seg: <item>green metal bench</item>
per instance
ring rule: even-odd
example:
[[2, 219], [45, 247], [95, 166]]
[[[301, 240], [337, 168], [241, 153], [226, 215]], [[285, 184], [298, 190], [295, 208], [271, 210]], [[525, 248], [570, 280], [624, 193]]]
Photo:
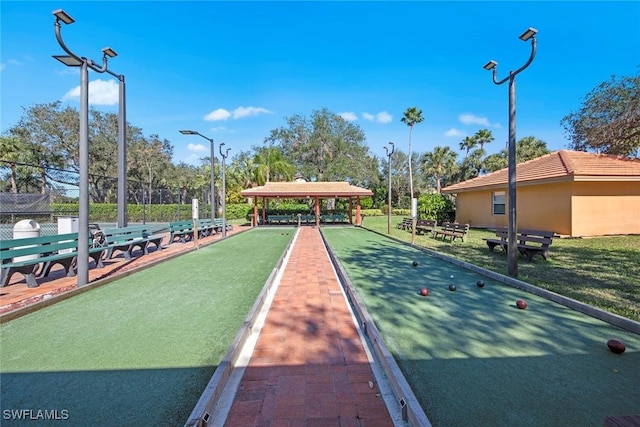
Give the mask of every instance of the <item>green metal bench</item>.
[[[215, 218], [213, 224], [214, 222], [214, 228], [216, 232], [222, 232], [223, 222], [222, 218]], [[233, 228], [233, 226], [227, 222], [226, 223], [226, 229], [227, 231], [231, 231]]]
[[[78, 233], [62, 234], [0, 241], [0, 260], [1, 266], [0, 287], [6, 286], [15, 273], [23, 274], [28, 287], [38, 287], [36, 276], [39, 264], [44, 264], [39, 277], [47, 277], [53, 266], [60, 265], [64, 268], [66, 275], [70, 277], [75, 275], [75, 268], [77, 263], [78, 249]], [[97, 267], [103, 267], [102, 257], [107, 247], [92, 247], [92, 241], [90, 237], [86, 244], [89, 246], [89, 257], [93, 259]]]
[[326, 214], [321, 216], [321, 222], [328, 223], [343, 223], [347, 222], [347, 217], [343, 214]]
[[267, 219], [267, 223], [270, 224], [289, 224], [293, 223], [293, 220], [291, 215], [268, 215]]
[[193, 239], [193, 235], [194, 231], [193, 226], [193, 220], [186, 220], [184, 221], [170, 222], [169, 225], [170, 232], [169, 243], [173, 243], [177, 238], [180, 242], [185, 243], [189, 239]]
[[148, 244], [154, 244], [157, 250], [161, 249], [161, 243], [164, 236], [158, 235], [152, 235], [150, 229], [146, 226], [131, 226], [127, 227], [106, 229], [104, 231], [107, 247], [106, 259], [110, 259], [116, 250], [120, 251], [123, 253], [126, 260], [131, 260], [133, 251], [137, 246], [144, 254], [148, 254]]
[[198, 231], [199, 237], [207, 237], [214, 234], [216, 231], [214, 223], [212, 219], [199, 219], [198, 222]]

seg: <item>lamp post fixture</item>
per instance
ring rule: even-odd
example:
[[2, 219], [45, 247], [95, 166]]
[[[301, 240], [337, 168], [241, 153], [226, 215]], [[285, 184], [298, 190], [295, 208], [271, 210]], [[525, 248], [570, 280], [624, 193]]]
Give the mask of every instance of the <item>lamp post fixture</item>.
[[210, 165], [211, 171], [210, 175], [211, 185], [211, 219], [214, 220], [215, 218], [215, 196], [214, 173], [214, 164], [215, 160], [214, 151], [214, 140], [203, 135], [196, 131], [190, 130], [180, 130], [179, 133], [186, 135], [197, 135], [209, 141], [210, 143]]
[[223, 147], [226, 143], [222, 142], [219, 147], [220, 154], [222, 158], [222, 199], [221, 203], [222, 209], [222, 237], [226, 238], [227, 225], [226, 224], [226, 178], [225, 161], [231, 149], [227, 148], [225, 152], [223, 152]]
[[516, 238], [517, 221], [516, 208], [516, 118], [515, 77], [530, 65], [536, 55], [537, 45], [536, 37], [537, 29], [530, 27], [518, 37], [523, 41], [531, 40], [531, 52], [529, 58], [524, 65], [514, 71], [510, 71], [508, 76], [498, 82], [497, 77], [497, 62], [492, 60], [485, 64], [483, 68], [492, 72], [493, 81], [497, 86], [509, 81], [509, 129], [508, 152], [508, 197], [509, 205], [508, 228], [508, 276], [517, 277], [518, 273], [518, 269], [517, 258], [518, 254]]
[[388, 158], [388, 216], [388, 234], [391, 235], [391, 157], [395, 150], [395, 146], [393, 142], [388, 142], [391, 146], [390, 152], [387, 146], [383, 147]]
[[[51, 12], [55, 16], [54, 29], [57, 42], [66, 54], [52, 56], [67, 66], [74, 67], [80, 67], [80, 115], [79, 138], [79, 204], [78, 239], [77, 286], [85, 286], [88, 282], [89, 228], [89, 148], [88, 144], [89, 134], [88, 117], [89, 113], [88, 100], [88, 70], [91, 69], [99, 73], [107, 71], [107, 58], [117, 56], [116, 52], [108, 47], [103, 48], [102, 66], [98, 66], [94, 61], [78, 55], [71, 51], [63, 41], [61, 33], [61, 22], [68, 25], [76, 21], [62, 9], [58, 9]], [[125, 127], [119, 122], [121, 130]], [[122, 103], [123, 99], [120, 99], [123, 113]], [[123, 97], [124, 92], [120, 92]]]

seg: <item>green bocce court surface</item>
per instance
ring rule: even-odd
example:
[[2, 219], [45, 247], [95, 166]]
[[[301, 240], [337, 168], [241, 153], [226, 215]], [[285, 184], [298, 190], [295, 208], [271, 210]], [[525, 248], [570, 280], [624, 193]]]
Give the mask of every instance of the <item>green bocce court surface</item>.
[[[350, 279], [431, 422], [435, 426], [602, 426], [605, 416], [640, 415], [640, 336], [626, 331], [558, 304], [498, 282], [367, 230], [347, 227], [334, 228], [324, 227], [323, 233]], [[610, 352], [605, 344], [612, 337], [626, 342], [627, 351], [620, 356]], [[515, 301], [525, 299], [529, 305], [525, 311], [516, 308]], [[425, 298], [418, 294], [421, 287], [427, 287], [431, 293]], [[476, 287], [477, 280], [485, 281], [485, 288]], [[448, 287], [453, 282], [458, 289], [453, 293]]]
[[1, 325], [0, 371], [2, 426], [24, 424], [8, 419], [6, 411], [30, 409], [35, 417], [38, 410], [57, 410], [60, 417], [67, 411], [68, 420], [45, 423], [32, 421], [25, 425], [176, 426], [184, 424], [222, 358], [231, 344], [266, 281], [294, 234], [294, 229], [266, 228], [252, 230], [183, 255]]

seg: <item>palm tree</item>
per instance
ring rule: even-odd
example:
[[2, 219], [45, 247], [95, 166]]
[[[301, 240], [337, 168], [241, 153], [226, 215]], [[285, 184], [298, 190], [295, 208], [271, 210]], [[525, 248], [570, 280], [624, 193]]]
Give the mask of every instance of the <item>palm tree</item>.
[[433, 177], [436, 183], [436, 187], [437, 193], [441, 193], [442, 182], [443, 178], [453, 175], [456, 169], [456, 161], [457, 153], [455, 152], [449, 147], [436, 146], [432, 152], [426, 152], [423, 156], [422, 166], [425, 174]]
[[289, 181], [292, 179], [295, 172], [295, 166], [284, 158], [282, 151], [278, 148], [273, 146], [269, 147], [264, 146], [258, 149], [254, 158], [256, 176], [256, 180], [260, 186], [269, 182], [273, 178], [283, 181]]
[[474, 148], [478, 145], [478, 142], [475, 136], [474, 137], [466, 136], [459, 144], [461, 150], [466, 150], [466, 152], [465, 156], [468, 156], [470, 150]]
[[425, 119], [422, 116], [422, 111], [416, 107], [409, 107], [404, 113], [403, 117], [401, 119], [402, 122], [407, 124], [410, 128], [409, 147], [408, 155], [409, 163], [409, 173], [410, 187], [411, 201], [414, 197], [413, 186], [412, 167], [411, 165], [412, 153], [412, 132], [414, 125], [420, 123]]
[[474, 136], [475, 139], [477, 144], [479, 145], [481, 149], [483, 149], [485, 144], [492, 142], [494, 138], [490, 130], [486, 129], [480, 129]]
[[10, 181], [11, 193], [17, 193], [17, 180], [16, 163], [20, 161], [24, 152], [25, 148], [20, 139], [14, 137], [0, 136], [0, 160], [4, 160], [8, 163], [11, 172], [10, 177]]
[[519, 140], [516, 145], [516, 158], [518, 163], [533, 159], [549, 153], [548, 149], [545, 142], [532, 136], [528, 136]]

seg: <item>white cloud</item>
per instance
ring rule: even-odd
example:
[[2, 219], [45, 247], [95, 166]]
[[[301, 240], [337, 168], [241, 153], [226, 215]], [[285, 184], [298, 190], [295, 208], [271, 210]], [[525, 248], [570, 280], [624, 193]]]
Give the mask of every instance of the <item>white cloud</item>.
[[269, 110], [261, 107], [251, 107], [253, 106], [246, 107], [240, 106], [231, 112], [225, 109], [221, 108], [215, 110], [205, 116], [203, 120], [210, 121], [222, 121], [226, 120], [230, 118], [235, 119], [239, 119], [247, 117], [256, 116], [262, 114], [269, 114], [273, 112]]
[[205, 147], [203, 144], [199, 144], [189, 143], [187, 146], [187, 150], [190, 152], [197, 153], [201, 152], [210, 151], [210, 148]]
[[227, 128], [222, 126], [216, 126], [218, 127], [213, 127], [209, 129], [210, 131], [215, 132], [223, 132], [227, 130]]
[[15, 66], [22, 66], [23, 64], [23, 63], [17, 60], [13, 59], [10, 59], [6, 62], [8, 62], [8, 64]]
[[246, 117], [255, 116], [261, 114], [268, 114], [273, 112], [261, 107], [246, 107], [240, 106], [233, 111], [233, 118], [238, 119]]
[[205, 116], [204, 119], [206, 121], [214, 121], [227, 120], [230, 116], [231, 118], [231, 113], [224, 109], [220, 108], [214, 111], [213, 111]]
[[383, 111], [376, 114], [376, 121], [384, 124], [389, 123], [392, 121], [392, 117], [388, 112], [384, 111]]
[[462, 114], [458, 116], [459, 121], [465, 125], [478, 125], [490, 127], [491, 125], [489, 121], [486, 117], [479, 117], [473, 114], [470, 114]]
[[357, 116], [355, 113], [351, 112], [345, 112], [337, 114], [345, 120], [348, 121], [355, 121], [357, 120]]
[[465, 135], [465, 133], [457, 129], [453, 128], [452, 128], [445, 132], [445, 137], [461, 137]]
[[[118, 84], [112, 80], [104, 80], [98, 79], [89, 82], [89, 103], [93, 105], [116, 105], [119, 100], [119, 91]], [[68, 91], [63, 97], [62, 100], [79, 100], [80, 96], [80, 85]]]
[[371, 114], [366, 112], [362, 113], [362, 115], [365, 120], [372, 121], [385, 124], [391, 122], [393, 118], [392, 117], [388, 112], [384, 111], [375, 114]]
[[0, 63], [0, 71], [3, 71], [6, 67], [4, 63]]

